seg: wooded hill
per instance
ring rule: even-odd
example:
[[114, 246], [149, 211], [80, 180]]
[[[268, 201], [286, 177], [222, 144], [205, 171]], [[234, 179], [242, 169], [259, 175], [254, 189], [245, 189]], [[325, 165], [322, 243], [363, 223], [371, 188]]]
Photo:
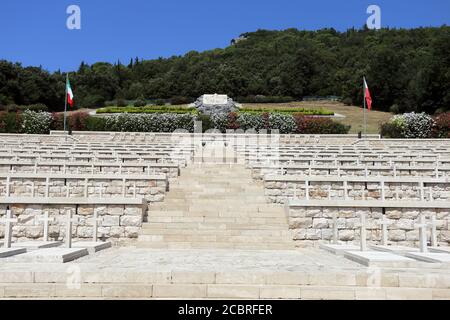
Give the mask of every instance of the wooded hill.
[[[218, 49], [202, 52], [191, 51], [184, 55], [152, 60], [133, 59], [129, 64], [117, 63], [113, 64], [101, 62], [90, 65], [82, 63], [77, 71], [70, 74], [71, 84], [75, 94], [77, 107], [99, 107], [114, 99], [170, 99], [188, 101], [205, 93], [225, 93], [237, 100], [251, 101], [256, 96], [291, 97], [297, 101], [306, 96], [339, 96], [347, 104], [362, 105], [362, 76], [366, 77], [372, 93], [375, 109], [394, 112], [423, 111], [433, 114], [437, 111], [450, 110], [450, 27], [444, 26], [439, 28], [363, 30], [351, 29], [342, 33], [329, 28], [317, 31], [301, 31], [294, 29], [279, 31], [262, 30], [243, 34], [244, 39], [224, 49]], [[21, 105], [44, 103], [51, 111], [62, 110], [65, 88], [65, 74], [60, 72], [50, 73], [39, 67], [27, 67], [0, 60], [0, 105], [16, 104]]]

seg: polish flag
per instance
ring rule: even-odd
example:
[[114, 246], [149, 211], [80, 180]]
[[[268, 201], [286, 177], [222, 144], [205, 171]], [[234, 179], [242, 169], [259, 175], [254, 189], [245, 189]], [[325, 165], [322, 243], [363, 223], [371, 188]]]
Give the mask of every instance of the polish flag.
[[372, 108], [372, 100], [369, 88], [366, 81], [365, 76], [364, 78], [364, 97], [367, 104], [367, 105], [369, 112]]

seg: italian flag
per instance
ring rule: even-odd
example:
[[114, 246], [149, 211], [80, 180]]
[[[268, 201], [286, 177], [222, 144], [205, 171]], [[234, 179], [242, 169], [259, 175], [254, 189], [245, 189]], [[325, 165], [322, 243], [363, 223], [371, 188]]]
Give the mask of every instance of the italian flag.
[[366, 81], [365, 76], [364, 78], [364, 97], [367, 104], [367, 105], [369, 112], [372, 108], [372, 100], [369, 88]]
[[73, 106], [73, 101], [74, 97], [72, 89], [70, 83], [68, 76], [67, 79], [66, 89], [67, 95], [67, 101], [72, 108]]

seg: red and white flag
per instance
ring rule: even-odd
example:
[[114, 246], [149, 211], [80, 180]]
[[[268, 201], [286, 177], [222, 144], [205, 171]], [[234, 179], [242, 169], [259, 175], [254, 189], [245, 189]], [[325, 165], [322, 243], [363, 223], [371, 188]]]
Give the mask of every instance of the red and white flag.
[[365, 78], [364, 76], [364, 96], [369, 112], [372, 108], [372, 99], [370, 91]]

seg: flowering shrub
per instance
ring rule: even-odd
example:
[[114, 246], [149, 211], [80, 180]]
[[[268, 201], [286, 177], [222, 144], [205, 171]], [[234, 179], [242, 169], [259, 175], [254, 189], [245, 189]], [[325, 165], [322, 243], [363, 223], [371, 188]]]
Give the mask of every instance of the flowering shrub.
[[28, 134], [49, 134], [51, 124], [53, 119], [51, 114], [47, 112], [37, 112], [26, 110], [22, 115], [22, 132]]
[[396, 115], [390, 119], [388, 123], [381, 125], [381, 134], [386, 137], [393, 138], [431, 138], [433, 134], [433, 130], [435, 125], [433, 118], [425, 113], [406, 113], [402, 115]]
[[405, 138], [430, 138], [432, 135], [432, 131], [435, 123], [431, 116], [424, 113], [417, 114], [413, 112], [411, 113], [407, 113], [403, 115], [405, 124], [404, 131]]
[[438, 138], [450, 138], [450, 112], [445, 113], [441, 114], [435, 118], [435, 126], [433, 132], [433, 136], [437, 137]]
[[[220, 113], [209, 116], [190, 113], [179, 114], [175, 113], [160, 113], [138, 114], [121, 113], [103, 117], [93, 117], [83, 112], [69, 113], [67, 120], [68, 128], [74, 131], [110, 131], [133, 132], [173, 132], [179, 128], [193, 133], [195, 121], [202, 121], [203, 130], [217, 129], [223, 132], [229, 129], [236, 130], [236, 129], [261, 131], [262, 130], [278, 130], [282, 134], [296, 133], [305, 134], [344, 134], [349, 132], [349, 127], [327, 118], [318, 118], [299, 115], [292, 115], [284, 113]], [[22, 114], [16, 113], [0, 112], [0, 132], [7, 132], [16, 133], [20, 132], [42, 134], [47, 133], [51, 130], [64, 130], [64, 113], [54, 113], [26, 111]]]
[[242, 113], [238, 116], [237, 121], [238, 125], [239, 124], [240, 129], [242, 129], [245, 131], [253, 129], [257, 131], [259, 131], [267, 128], [263, 117], [259, 114]]
[[278, 130], [282, 134], [287, 134], [296, 132], [297, 125], [293, 117], [290, 115], [278, 113], [271, 113], [269, 116], [269, 128], [272, 130]]
[[301, 115], [301, 114], [294, 115], [294, 120], [296, 124], [296, 129], [295, 133], [300, 134], [347, 134], [351, 127], [332, 120], [333, 119], [328, 118], [310, 117]]

